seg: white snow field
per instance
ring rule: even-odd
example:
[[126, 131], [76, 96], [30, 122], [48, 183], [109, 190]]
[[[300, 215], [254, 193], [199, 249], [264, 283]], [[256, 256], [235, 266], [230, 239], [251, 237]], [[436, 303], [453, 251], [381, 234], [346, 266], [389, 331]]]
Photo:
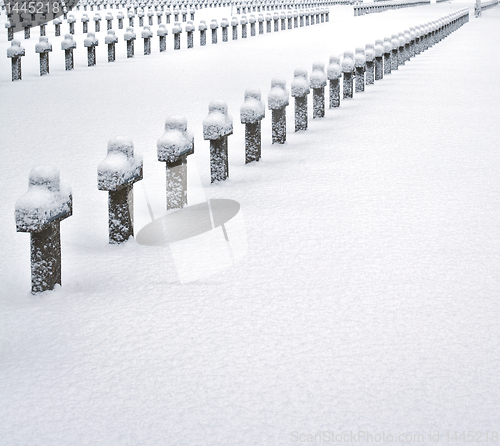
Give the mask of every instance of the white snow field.
[[[1, 23], [0, 93], [2, 110], [0, 148], [0, 442], [1, 446], [160, 445], [279, 445], [335, 442], [344, 444], [381, 442], [382, 433], [390, 444], [463, 442], [497, 444], [500, 427], [500, 92], [500, 6], [484, 11], [480, 19], [473, 18], [473, 4], [455, 1], [354, 17], [350, 7], [330, 7], [330, 22], [221, 44], [198, 47], [188, 50], [182, 33], [182, 50], [173, 52], [170, 32], [167, 53], [159, 53], [155, 36], [151, 56], [144, 56], [139, 36], [134, 59], [127, 59], [121, 36], [115, 64], [108, 63], [101, 30], [96, 67], [87, 67], [82, 33], [76, 35], [75, 70], [65, 73], [60, 42], [48, 25], [48, 36], [53, 45], [50, 76], [38, 76], [38, 58], [33, 49], [39, 34], [24, 42], [23, 81], [11, 82], [6, 32]], [[116, 136], [130, 137], [144, 160], [144, 179], [135, 185], [135, 233], [151, 221], [146, 194], [156, 218], [165, 214], [165, 164], [157, 161], [156, 144], [169, 114], [184, 114], [195, 137], [195, 153], [189, 157], [190, 191], [195, 191], [198, 171], [206, 197], [239, 201], [246, 229], [247, 253], [237, 263], [208, 277], [181, 284], [169, 247], [146, 247], [132, 240], [120, 246], [107, 244], [107, 193], [97, 189], [97, 166], [106, 156], [107, 141]], [[287, 110], [288, 136], [285, 146], [271, 145], [271, 112], [263, 121], [262, 160], [244, 165], [244, 126], [238, 121], [245, 88], [260, 88], [265, 102], [273, 76], [293, 80], [293, 70], [337, 55], [464, 8], [471, 8], [470, 22], [408, 63], [320, 119], [312, 120], [311, 94], [308, 131], [293, 132], [293, 100]], [[27, 191], [29, 170], [38, 165], [54, 165], [73, 190], [74, 214], [61, 223], [62, 288], [31, 296], [29, 234], [15, 232], [14, 209], [16, 200]], [[225, 100], [234, 119], [234, 134], [229, 137], [229, 180], [210, 185], [209, 144], [202, 138], [202, 123], [212, 99]], [[228, 17], [227, 11], [202, 10], [206, 19]], [[189, 191], [189, 204], [199, 198]]]

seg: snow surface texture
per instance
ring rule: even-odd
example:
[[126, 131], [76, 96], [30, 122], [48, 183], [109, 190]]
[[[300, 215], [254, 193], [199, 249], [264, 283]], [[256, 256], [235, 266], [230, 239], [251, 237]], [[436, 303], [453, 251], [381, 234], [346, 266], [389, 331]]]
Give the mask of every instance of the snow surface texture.
[[187, 121], [185, 117], [178, 115], [172, 115], [167, 118], [165, 124], [165, 133], [157, 140], [157, 146], [158, 160], [173, 163], [179, 160], [183, 156], [193, 152], [194, 137], [191, 132], [187, 132]]
[[16, 57], [25, 56], [25, 48], [21, 46], [21, 44], [19, 40], [15, 39], [10, 42], [11, 46], [7, 49], [7, 57], [10, 58]]
[[[456, 10], [464, 4], [453, 2], [352, 17], [352, 7], [334, 7], [328, 24], [183, 51], [172, 51], [172, 35], [165, 55], [152, 49], [152, 55], [126, 59], [124, 41], [118, 46], [116, 64], [107, 64], [105, 45], [97, 46], [97, 66], [88, 68], [82, 35], [76, 36], [75, 71], [64, 72], [64, 56], [49, 24], [48, 37], [53, 46], [50, 76], [38, 76], [38, 56], [23, 58], [23, 81], [11, 82], [6, 37], [0, 39], [4, 54], [0, 64], [2, 107], [0, 231], [0, 436], [2, 445], [292, 445], [292, 432], [307, 433], [365, 431], [376, 433], [434, 433], [457, 430], [494, 431], [500, 426], [499, 399], [500, 183], [499, 90], [490, 73], [500, 71], [500, 59], [488, 56], [500, 46], [500, 9], [492, 8], [410, 62], [318, 120], [311, 120], [308, 132], [293, 134], [293, 107], [287, 107], [288, 136], [286, 145], [271, 145], [271, 118], [262, 120], [262, 160], [244, 165], [244, 125], [235, 122], [229, 157], [231, 177], [225, 182], [210, 186], [209, 142], [203, 140], [203, 122], [211, 99], [226, 100], [230, 114], [238, 113], [245, 88], [254, 87], [267, 94], [272, 77], [284, 78], [290, 86], [295, 68], [322, 61]], [[145, 191], [156, 218], [165, 212], [165, 165], [157, 161], [156, 144], [169, 114], [184, 114], [195, 137], [196, 153], [188, 161], [189, 191], [199, 175], [208, 198], [231, 198], [241, 203], [248, 237], [248, 254], [236, 265], [202, 281], [181, 285], [168, 248], [143, 246], [133, 241], [121, 246], [107, 245], [107, 194], [96, 190], [94, 173], [111, 137], [128, 134], [144, 158], [144, 180], [135, 186], [135, 225], [138, 230], [151, 221]], [[62, 288], [30, 299], [29, 235], [15, 233], [14, 204], [24, 192], [31, 167], [47, 164], [56, 166], [74, 191], [74, 215], [61, 225]], [[22, 43], [31, 55], [38, 36]]]
[[69, 186], [60, 183], [59, 171], [52, 166], [38, 166], [31, 169], [29, 177], [29, 185], [27, 193], [18, 198], [15, 204], [15, 217], [17, 230], [24, 232], [38, 232], [44, 229], [48, 223], [60, 218], [65, 218], [71, 214], [72, 204], [71, 190]]
[[209, 113], [203, 122], [203, 134], [205, 140], [215, 140], [233, 133], [233, 122], [232, 117], [228, 114], [227, 105], [223, 100], [215, 100], [210, 102], [209, 107]]
[[289, 105], [289, 92], [286, 88], [286, 81], [283, 79], [273, 79], [271, 82], [271, 89], [268, 95], [268, 108], [272, 110], [278, 110], [283, 108]]
[[314, 89], [321, 88], [325, 87], [327, 83], [327, 79], [326, 77], [324, 64], [322, 62], [318, 62], [313, 64], [313, 69], [310, 78], [310, 86]]
[[84, 46], [87, 47], [93, 47], [98, 45], [98, 40], [95, 35], [95, 33], [88, 32], [87, 36], [84, 41]]
[[307, 69], [301, 68], [297, 68], [294, 72], [294, 78], [291, 84], [291, 93], [292, 97], [304, 97], [310, 93]]
[[52, 45], [48, 42], [48, 38], [45, 36], [40, 36], [39, 38], [39, 42], [35, 45], [35, 49], [36, 53], [52, 52]]
[[261, 99], [261, 95], [260, 90], [252, 89], [246, 89], [245, 92], [245, 100], [243, 104], [240, 108], [240, 122], [243, 124], [254, 124], [262, 120], [265, 116], [265, 106]]
[[131, 184], [141, 178], [142, 178], [143, 164], [142, 156], [138, 155], [134, 155], [134, 148], [132, 140], [128, 138], [118, 137], [114, 137], [108, 143], [107, 157], [99, 163], [97, 171], [98, 185], [98, 190], [115, 191], [127, 184]]
[[[118, 41], [118, 36], [115, 35], [115, 31], [111, 29], [107, 31], [107, 35], [105, 37], [105, 41], [104, 39], [105, 44], [111, 44], [115, 43], [115, 45]], [[159, 29], [158, 32], [160, 36], [161, 34], [160, 30]]]
[[73, 39], [73, 36], [70, 34], [66, 34], [63, 41], [61, 43], [61, 49], [65, 50], [74, 49], [75, 49], [77, 44], [76, 43]]

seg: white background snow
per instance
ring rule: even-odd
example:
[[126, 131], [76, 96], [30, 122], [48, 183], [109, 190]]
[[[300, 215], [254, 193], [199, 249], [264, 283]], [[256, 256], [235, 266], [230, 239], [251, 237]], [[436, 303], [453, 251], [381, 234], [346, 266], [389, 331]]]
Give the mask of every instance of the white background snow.
[[[329, 23], [241, 39], [212, 45], [209, 30], [206, 47], [200, 47], [197, 31], [194, 49], [186, 49], [186, 33], [181, 34], [181, 51], [173, 51], [173, 34], [167, 36], [167, 53], [159, 53], [155, 34], [150, 57], [142, 55], [142, 39], [136, 39], [134, 59], [126, 59], [126, 46], [120, 30], [116, 63], [108, 63], [102, 20], [96, 67], [88, 67], [78, 11], [74, 72], [64, 72], [64, 52], [59, 48], [68, 25], [63, 21], [61, 37], [55, 38], [53, 25], [46, 26], [52, 47], [49, 76], [40, 77], [34, 48], [39, 33], [33, 29], [22, 63], [23, 81], [11, 82], [3, 13], [0, 46], [0, 89], [2, 118], [0, 122], [0, 445], [294, 445], [292, 432], [304, 434], [364, 432], [398, 434], [441, 434], [439, 443], [448, 444], [445, 432], [489, 432], [500, 431], [500, 278], [500, 87], [500, 7], [492, 8], [410, 62], [318, 120], [312, 120], [312, 105], [309, 97], [309, 130], [299, 134], [293, 133], [293, 99], [287, 110], [288, 137], [285, 146], [271, 145], [271, 111], [262, 122], [262, 161], [244, 166], [244, 126], [238, 122], [246, 88], [259, 88], [266, 102], [272, 77], [284, 77], [289, 87], [296, 67], [312, 68], [312, 64], [400, 32], [474, 4], [456, 1], [353, 17], [352, 7], [331, 6]], [[144, 156], [144, 180], [135, 185], [135, 232], [151, 221], [146, 200], [148, 196], [155, 218], [165, 214], [165, 164], [157, 161], [156, 144], [168, 114], [184, 114], [195, 137], [195, 152], [187, 163], [194, 192], [198, 172], [207, 198], [229, 198], [241, 203], [249, 251], [238, 263], [210, 277], [181, 285], [169, 248], [141, 246], [135, 240], [118, 247], [107, 244], [107, 193], [97, 189], [97, 165], [106, 155], [108, 140], [116, 136], [131, 137], [137, 154]], [[36, 165], [55, 165], [73, 189], [74, 215], [61, 223], [63, 287], [34, 297], [30, 293], [29, 235], [15, 232], [14, 203], [27, 189], [29, 171]], [[229, 137], [229, 181], [210, 185], [209, 143], [202, 138], [202, 123], [211, 100], [224, 99], [234, 120], [234, 134]], [[201, 19], [230, 18], [230, 8], [197, 10], [195, 24]], [[190, 193], [191, 204], [200, 198]]]

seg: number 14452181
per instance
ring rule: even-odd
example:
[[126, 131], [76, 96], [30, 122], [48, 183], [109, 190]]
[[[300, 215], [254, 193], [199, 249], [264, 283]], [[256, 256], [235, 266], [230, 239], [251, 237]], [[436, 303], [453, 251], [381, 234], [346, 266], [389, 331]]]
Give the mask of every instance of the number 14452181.
[[450, 431], [446, 431], [446, 437], [448, 442], [480, 443], [498, 443], [499, 439], [498, 432], [494, 431], [470, 431], [466, 432]]
[[6, 2], [5, 6], [7, 14], [15, 13], [22, 14], [20, 13], [41, 14], [52, 13], [56, 14], [60, 12], [60, 4], [57, 2], [51, 2], [32, 1], [28, 2]]

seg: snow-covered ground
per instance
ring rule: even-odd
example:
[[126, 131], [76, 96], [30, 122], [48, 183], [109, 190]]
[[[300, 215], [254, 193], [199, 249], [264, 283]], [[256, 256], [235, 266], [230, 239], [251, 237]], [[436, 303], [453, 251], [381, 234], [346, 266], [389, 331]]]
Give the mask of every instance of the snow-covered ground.
[[[347, 435], [357, 432], [392, 435], [397, 445], [401, 434], [440, 434], [440, 443], [453, 443], [452, 433], [473, 432], [474, 439], [491, 442], [500, 427], [500, 331], [499, 327], [500, 209], [500, 92], [494, 75], [500, 71], [500, 7], [489, 10], [373, 86], [319, 120], [311, 120], [307, 132], [293, 133], [293, 101], [288, 108], [288, 140], [284, 146], [271, 145], [270, 110], [263, 121], [262, 161], [244, 166], [244, 127], [238, 121], [245, 88], [260, 88], [265, 99], [273, 77], [284, 77], [290, 85], [294, 69], [320, 61], [431, 20], [473, 4], [457, 1], [355, 17], [350, 7], [331, 7], [331, 22], [217, 45], [191, 48], [159, 54], [155, 36], [152, 56], [143, 56], [139, 38], [134, 59], [126, 59], [122, 40], [115, 64], [106, 63], [106, 47], [100, 42], [97, 67], [87, 68], [82, 34], [77, 35], [76, 70], [64, 72], [62, 51], [50, 25], [48, 35], [53, 47], [50, 76], [38, 77], [38, 59], [33, 50], [37, 37], [25, 42], [22, 82], [10, 82], [10, 60], [0, 58], [1, 131], [0, 196], [0, 444], [7, 445], [278, 445], [302, 443], [307, 434], [330, 432]], [[208, 278], [181, 285], [169, 247], [146, 247], [133, 241], [121, 246], [107, 245], [107, 193], [97, 190], [97, 165], [104, 159], [108, 140], [118, 135], [133, 138], [136, 152], [144, 156], [144, 180], [135, 185], [135, 232], [151, 221], [146, 195], [156, 218], [165, 213], [165, 166], [156, 159], [156, 140], [162, 135], [165, 118], [172, 113], [184, 114], [195, 137], [195, 152], [187, 163], [195, 186], [198, 171], [206, 197], [236, 199], [244, 216], [248, 253], [234, 265]], [[54, 165], [73, 189], [74, 215], [61, 223], [63, 286], [35, 297], [30, 294], [29, 235], [15, 232], [14, 203], [27, 190], [29, 169], [40, 164]], [[202, 123], [212, 99], [225, 99], [234, 120], [234, 134], [229, 137], [230, 179], [210, 186], [208, 141], [202, 139]], [[230, 17], [216, 9], [197, 19]], [[9, 46], [2, 26], [1, 52]]]

